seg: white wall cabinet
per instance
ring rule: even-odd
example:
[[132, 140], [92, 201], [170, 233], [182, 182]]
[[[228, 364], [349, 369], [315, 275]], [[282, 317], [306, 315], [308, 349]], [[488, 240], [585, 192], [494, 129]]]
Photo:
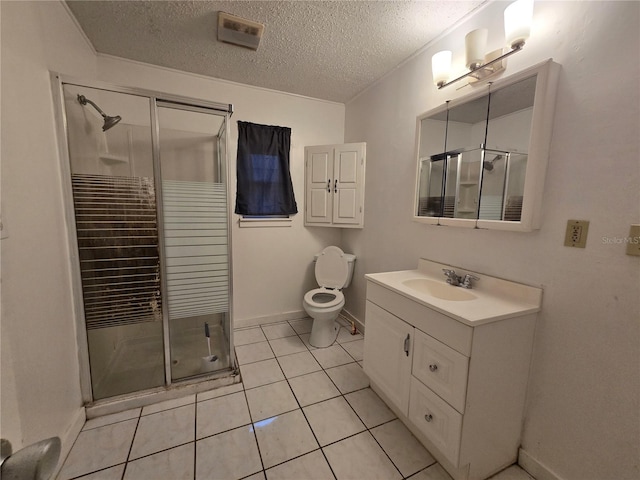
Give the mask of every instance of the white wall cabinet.
[[474, 326], [470, 326], [370, 280], [367, 284], [366, 325], [364, 356], [364, 370], [370, 379], [372, 387], [455, 480], [483, 480], [517, 461], [536, 314], [527, 314]]
[[305, 225], [350, 228], [362, 228], [364, 217], [364, 199], [366, 151], [366, 143], [353, 143], [349, 144], [316, 146], [305, 147]]

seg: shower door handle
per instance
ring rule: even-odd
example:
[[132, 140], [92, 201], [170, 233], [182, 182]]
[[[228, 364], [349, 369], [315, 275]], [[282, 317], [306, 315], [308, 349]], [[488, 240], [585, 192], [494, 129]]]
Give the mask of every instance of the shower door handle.
[[410, 334], [407, 334], [407, 336], [404, 341], [404, 351], [407, 357], [409, 356], [410, 338]]

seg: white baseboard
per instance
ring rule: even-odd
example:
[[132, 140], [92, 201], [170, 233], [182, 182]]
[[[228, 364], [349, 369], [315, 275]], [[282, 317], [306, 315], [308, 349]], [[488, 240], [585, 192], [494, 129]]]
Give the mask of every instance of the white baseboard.
[[[240, 329], [263, 325], [272, 323], [309, 318], [308, 314], [303, 310], [298, 311], [294, 311], [273, 315], [236, 320], [234, 322], [234, 329]], [[345, 326], [350, 326], [351, 322], [355, 322], [358, 331], [364, 334], [365, 327], [363, 322], [362, 322], [345, 309], [340, 312], [339, 321], [342, 317], [346, 324]]]
[[70, 451], [83, 427], [86, 420], [86, 415], [85, 408], [81, 407], [76, 412], [69, 426], [61, 439], [61, 452], [56, 470], [52, 478], [57, 478], [58, 475]]
[[523, 449], [519, 448], [518, 464], [528, 473], [537, 480], [564, 480], [545, 465], [533, 457]]
[[234, 320], [234, 329], [238, 329], [285, 321], [307, 318], [308, 316], [304, 310], [299, 310], [284, 313], [246, 319], [239, 319]]
[[341, 313], [341, 316], [345, 318], [349, 323], [354, 322], [356, 325], [357, 329], [360, 333], [364, 334], [365, 330], [365, 326], [363, 322], [362, 322], [345, 309], [343, 309]]

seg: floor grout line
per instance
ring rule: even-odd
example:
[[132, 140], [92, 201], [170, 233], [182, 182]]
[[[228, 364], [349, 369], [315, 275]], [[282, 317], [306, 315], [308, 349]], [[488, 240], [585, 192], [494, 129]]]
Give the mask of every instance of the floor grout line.
[[[398, 420], [397, 416], [381, 423], [370, 427], [365, 423], [352, 404], [347, 400], [347, 395], [372, 388], [369, 385], [346, 392], [341, 391], [337, 384], [326, 371], [355, 363], [362, 368], [358, 360], [336, 339], [331, 346], [338, 346], [353, 360], [346, 363], [327, 367], [320, 363], [313, 352], [318, 349], [311, 347], [301, 337], [311, 332], [298, 333], [288, 321], [272, 323], [268, 326], [281, 325], [288, 325], [296, 334], [287, 336], [268, 339], [262, 325], [247, 328], [259, 328], [266, 339], [241, 345], [242, 346], [267, 342], [274, 357], [243, 364], [245, 366], [269, 360], [275, 360], [284, 378], [276, 381], [247, 388], [244, 381], [240, 382], [242, 389], [202, 400], [198, 399], [199, 394], [195, 394], [194, 401], [148, 414], [143, 417], [154, 415], [194, 404], [194, 440], [142, 456], [133, 460], [130, 458], [136, 436], [142, 417], [142, 407], [136, 417], [80, 431], [89, 431], [102, 427], [136, 419], [136, 425], [124, 466], [121, 478], [125, 477], [128, 465], [132, 461], [141, 459], [179, 447], [193, 443], [193, 478], [196, 479], [197, 457], [197, 442], [209, 438], [229, 432], [238, 428], [242, 428], [256, 423], [247, 396], [248, 391], [286, 381], [289, 390], [296, 402], [297, 408], [278, 413], [277, 416], [294, 412], [300, 410], [306, 422], [307, 426], [311, 432], [318, 448], [291, 458], [269, 467], [269, 469], [275, 468], [319, 450], [323, 456], [333, 476], [338, 478], [323, 449], [366, 432], [371, 435], [378, 446], [381, 449], [402, 478], [406, 478], [374, 435], [372, 430]], [[364, 429], [360, 431], [331, 442], [325, 445], [321, 445], [304, 409], [325, 402], [341, 397], [346, 402], [352, 412], [361, 423]], [[197, 439], [197, 432], [198, 404], [235, 394], [242, 392], [249, 415], [250, 423], [241, 425]], [[317, 373], [323, 372], [339, 393], [333, 397], [324, 399], [302, 406], [291, 385], [290, 380]], [[310, 353], [319, 367], [319, 370], [289, 377], [285, 374], [280, 359], [302, 353]], [[305, 350], [289, 353], [282, 355], [277, 355], [271, 343], [271, 341], [296, 337], [305, 346]], [[242, 478], [247, 478], [260, 473], [266, 476], [266, 470], [255, 428], [252, 428], [262, 469]], [[433, 466], [438, 461], [434, 462], [409, 476], [415, 475]], [[96, 471], [106, 470], [123, 464], [119, 463]], [[340, 328], [347, 328], [340, 324]], [[352, 341], [363, 340], [361, 338]], [[239, 347], [236, 345], [231, 348]], [[207, 392], [199, 392], [203, 394]]]

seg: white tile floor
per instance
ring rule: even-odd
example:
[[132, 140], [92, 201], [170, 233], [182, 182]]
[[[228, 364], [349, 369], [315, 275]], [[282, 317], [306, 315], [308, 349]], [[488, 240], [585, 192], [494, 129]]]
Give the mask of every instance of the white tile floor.
[[[315, 349], [307, 343], [312, 321], [308, 319], [250, 328], [235, 332], [235, 341], [243, 383], [87, 421], [60, 472], [59, 479], [120, 480], [290, 479], [295, 480], [318, 479], [374, 479], [451, 480], [449, 476], [371, 389], [361, 367], [364, 341], [361, 334], [353, 336], [343, 327], [335, 344], [327, 349]], [[497, 475], [492, 480], [532, 480], [523, 470], [513, 466]]]

